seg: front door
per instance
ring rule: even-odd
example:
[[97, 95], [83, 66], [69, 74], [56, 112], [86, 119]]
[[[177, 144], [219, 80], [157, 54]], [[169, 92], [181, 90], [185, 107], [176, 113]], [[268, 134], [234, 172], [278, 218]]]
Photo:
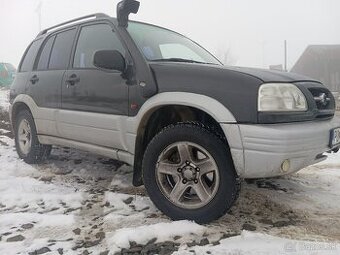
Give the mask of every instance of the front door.
[[82, 142], [108, 147], [122, 149], [120, 140], [122, 119], [128, 115], [128, 87], [125, 80], [122, 76], [122, 72], [104, 70], [96, 68], [93, 64], [93, 57], [95, 52], [99, 50], [117, 50], [121, 52], [124, 57], [125, 50], [116, 34], [110, 24], [106, 23], [98, 23], [96, 24], [82, 26], [80, 29], [72, 63], [70, 68], [66, 72], [62, 84], [62, 109], [59, 115], [59, 130], [63, 137]]

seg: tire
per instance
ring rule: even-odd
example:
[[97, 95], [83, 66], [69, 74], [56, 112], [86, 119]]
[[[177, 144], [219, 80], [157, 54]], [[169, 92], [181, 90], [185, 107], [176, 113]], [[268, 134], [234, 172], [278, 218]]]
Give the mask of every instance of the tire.
[[211, 132], [199, 124], [193, 123], [179, 123], [181, 124], [171, 125], [165, 128], [153, 138], [148, 145], [144, 155], [142, 166], [144, 184], [148, 194], [155, 205], [165, 214], [174, 220], [179, 220], [183, 219], [192, 220], [198, 223], [208, 223], [221, 217], [232, 207], [238, 195], [239, 189], [239, 180], [235, 172], [227, 144], [217, 135]]
[[50, 145], [44, 145], [40, 144], [38, 140], [36, 128], [33, 118], [31, 114], [28, 110], [22, 110], [17, 114], [14, 127], [15, 137], [15, 142], [16, 150], [20, 158], [24, 160], [27, 164], [33, 164], [40, 163], [44, 159], [49, 156], [52, 148]]

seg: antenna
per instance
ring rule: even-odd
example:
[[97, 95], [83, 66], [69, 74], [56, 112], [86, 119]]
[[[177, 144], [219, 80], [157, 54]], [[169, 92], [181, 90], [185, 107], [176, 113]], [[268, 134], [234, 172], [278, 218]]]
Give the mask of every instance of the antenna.
[[287, 65], [287, 60], [288, 56], [287, 58], [288, 53], [287, 48], [287, 40], [284, 40], [284, 71], [287, 72], [288, 72]]
[[35, 10], [36, 14], [37, 12], [38, 17], [39, 31], [41, 31], [42, 24], [41, 23], [41, 17], [42, 3], [40, 0], [39, 3], [36, 9]]

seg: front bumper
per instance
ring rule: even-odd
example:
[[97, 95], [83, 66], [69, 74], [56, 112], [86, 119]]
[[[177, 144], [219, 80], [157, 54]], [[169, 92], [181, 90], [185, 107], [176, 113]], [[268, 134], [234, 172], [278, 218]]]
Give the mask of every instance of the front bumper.
[[[230, 145], [231, 153], [233, 157], [235, 167], [240, 177], [247, 178], [261, 178], [279, 176], [295, 172], [305, 167], [321, 161], [327, 158], [323, 153], [332, 150], [329, 146], [330, 130], [336, 127], [340, 127], [339, 119], [335, 118], [328, 121], [318, 121], [298, 123], [265, 125], [238, 125], [239, 135], [241, 139], [241, 143], [236, 144], [234, 139]], [[289, 168], [284, 171], [281, 166], [284, 160], [289, 160]], [[227, 125], [222, 127], [226, 131], [231, 129]]]

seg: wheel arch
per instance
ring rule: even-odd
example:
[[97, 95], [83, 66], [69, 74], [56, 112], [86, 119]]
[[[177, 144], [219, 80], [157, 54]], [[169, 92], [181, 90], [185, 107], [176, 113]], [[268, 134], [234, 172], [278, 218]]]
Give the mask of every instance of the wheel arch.
[[21, 110], [25, 109], [29, 111], [33, 118], [33, 120], [37, 130], [38, 131], [39, 129], [37, 121], [41, 114], [38, 107], [34, 101], [29, 95], [21, 94], [17, 96], [16, 96], [10, 108], [10, 117], [13, 129], [14, 130], [15, 123], [15, 119], [17, 115]]
[[134, 171], [133, 184], [136, 186], [142, 185], [142, 178], [141, 165], [145, 149], [148, 144], [155, 134], [156, 134], [163, 128], [168, 125], [175, 124], [181, 122], [198, 122], [210, 128], [223, 139], [225, 140], [229, 148], [228, 140], [229, 136], [228, 131], [221, 127], [221, 123], [225, 123], [236, 124], [236, 120], [232, 113], [223, 105], [215, 99], [199, 94], [176, 92], [165, 92], [157, 95], [148, 100], [143, 106], [138, 114], [135, 118], [137, 123], [136, 122], [134, 133], [136, 134], [134, 148]]
[[33, 116], [32, 110], [30, 108], [27, 103], [19, 100], [15, 100], [17, 101], [14, 101], [11, 107], [10, 112], [10, 116], [13, 132], [15, 129], [15, 121], [17, 116], [20, 111], [27, 110]]

